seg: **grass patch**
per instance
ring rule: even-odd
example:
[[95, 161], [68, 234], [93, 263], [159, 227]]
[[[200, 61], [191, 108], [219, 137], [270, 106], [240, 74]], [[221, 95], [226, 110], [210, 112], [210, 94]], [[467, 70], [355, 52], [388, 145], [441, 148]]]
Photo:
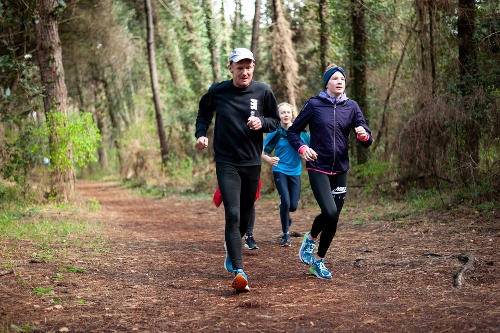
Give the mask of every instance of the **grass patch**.
[[[15, 332], [31, 332], [36, 330], [36, 326], [33, 325], [29, 323], [24, 323], [19, 326], [14, 324], [10, 324], [10, 328]], [[3, 333], [3, 330], [2, 331]]]
[[70, 266], [66, 266], [64, 269], [64, 271], [68, 272], [77, 273], [85, 273], [86, 271], [86, 269], [84, 268], [79, 268]]
[[[2, 241], [0, 245], [0, 266], [16, 270], [19, 262], [28, 257], [42, 261], [55, 261], [72, 256], [83, 251], [85, 253], [105, 252], [109, 247], [101, 233], [101, 226], [97, 223], [78, 220], [74, 217], [80, 215], [82, 208], [66, 205], [50, 205], [29, 207], [20, 205], [12, 205], [6, 209], [0, 212], [0, 237]], [[91, 202], [82, 209], [93, 210], [97, 209], [97, 204]]]
[[[67, 207], [59, 207], [46, 209], [45, 212], [39, 208], [29, 208], [17, 207], [7, 211], [3, 211], [0, 215], [0, 239], [27, 240], [34, 241], [44, 247], [48, 244], [60, 243], [64, 244], [80, 235], [86, 235], [94, 233], [100, 229], [99, 224], [71, 219], [71, 210]], [[38, 254], [39, 258], [50, 258], [52, 255], [47, 248]], [[68, 214], [62, 214], [65, 210]], [[70, 216], [64, 219], [64, 215]]]
[[43, 295], [52, 294], [54, 291], [53, 287], [49, 286], [47, 287], [37, 287], [32, 290], [32, 294], [39, 296]]

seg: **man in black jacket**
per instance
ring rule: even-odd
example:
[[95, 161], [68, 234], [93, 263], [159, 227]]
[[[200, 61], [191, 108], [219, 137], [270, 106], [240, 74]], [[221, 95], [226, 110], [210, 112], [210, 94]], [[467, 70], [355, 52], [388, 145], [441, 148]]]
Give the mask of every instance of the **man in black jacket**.
[[215, 153], [216, 171], [225, 211], [225, 235], [226, 257], [224, 267], [235, 275], [232, 286], [237, 291], [249, 291], [248, 279], [243, 269], [241, 239], [245, 233], [251, 217], [261, 169], [261, 155], [263, 148], [263, 133], [273, 132], [279, 124], [279, 117], [276, 99], [273, 92], [266, 84], [252, 80], [255, 66], [255, 60], [251, 51], [244, 48], [237, 48], [230, 52], [228, 69], [232, 75], [232, 79], [218, 83], [214, 83], [200, 100], [195, 135], [197, 139], [195, 147], [201, 150], [208, 147], [208, 139], [206, 133], [216, 113], [213, 144]]

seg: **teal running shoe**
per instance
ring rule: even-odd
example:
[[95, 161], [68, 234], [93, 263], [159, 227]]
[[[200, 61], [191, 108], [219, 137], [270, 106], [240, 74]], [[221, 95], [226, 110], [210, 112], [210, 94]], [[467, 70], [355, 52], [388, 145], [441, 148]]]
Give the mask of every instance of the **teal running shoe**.
[[324, 259], [316, 260], [313, 256], [313, 262], [309, 270], [312, 274], [321, 279], [331, 279], [332, 277], [331, 273], [328, 271], [324, 264]]
[[224, 247], [226, 254], [225, 260], [224, 263], [224, 267], [228, 272], [232, 272], [234, 271], [231, 259], [230, 259], [227, 251], [227, 247], [225, 241], [224, 243]]
[[316, 243], [315, 241], [309, 239], [308, 236], [311, 233], [309, 232], [304, 235], [303, 241], [299, 250], [299, 257], [300, 259], [304, 264], [311, 265], [315, 247]]
[[235, 271], [235, 276], [232, 283], [232, 288], [236, 290], [238, 292], [246, 292], [250, 290], [249, 286], [248, 285], [248, 279], [246, 275], [243, 270], [244, 269], [238, 269], [236, 270]]

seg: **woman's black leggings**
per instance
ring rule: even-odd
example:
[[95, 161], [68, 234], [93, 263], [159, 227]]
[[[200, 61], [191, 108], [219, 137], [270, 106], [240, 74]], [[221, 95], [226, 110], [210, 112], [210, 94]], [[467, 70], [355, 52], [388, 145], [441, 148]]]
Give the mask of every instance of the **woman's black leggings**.
[[336, 233], [339, 217], [344, 203], [347, 187], [347, 173], [332, 175], [325, 174], [315, 171], [309, 170], [308, 172], [311, 188], [318, 204], [322, 212], [314, 219], [311, 229], [311, 237], [316, 238], [321, 232], [317, 253], [320, 258], [324, 258], [333, 239]]
[[216, 162], [216, 172], [224, 206], [225, 214], [225, 238], [228, 254], [234, 269], [243, 269], [242, 256], [242, 243], [241, 239], [246, 232], [248, 224], [251, 219], [261, 170], [261, 165], [255, 166], [237, 166], [225, 163]]

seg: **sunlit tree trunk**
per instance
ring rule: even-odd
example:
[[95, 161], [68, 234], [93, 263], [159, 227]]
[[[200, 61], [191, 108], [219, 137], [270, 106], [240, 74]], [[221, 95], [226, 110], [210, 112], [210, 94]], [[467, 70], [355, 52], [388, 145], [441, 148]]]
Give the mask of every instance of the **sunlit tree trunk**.
[[[44, 95], [44, 108], [46, 115], [53, 114], [60, 114], [67, 115], [67, 91], [62, 60], [62, 49], [58, 29], [58, 11], [63, 8], [58, 8], [59, 2], [51, 0], [36, 0], [36, 14], [39, 20], [35, 23], [37, 50], [42, 84], [45, 88]], [[51, 176], [51, 195], [65, 201], [73, 201], [75, 194], [75, 184], [76, 180], [71, 147], [67, 147], [66, 156], [71, 162], [70, 166], [61, 166], [57, 161], [53, 165], [53, 170]], [[53, 121], [49, 141], [49, 148], [51, 152], [51, 158], [54, 155], [56, 148], [65, 138], [60, 138], [57, 132], [58, 126], [66, 126], [66, 124], [57, 124]], [[52, 116], [47, 118], [52, 120]]]
[[[365, 117], [367, 124], [369, 124], [369, 114], [367, 98], [366, 55], [366, 37], [365, 8], [364, 0], [352, 0], [352, 8], [351, 13], [353, 37], [353, 49], [352, 72], [352, 97], [358, 104]], [[358, 164], [362, 164], [366, 162], [368, 157], [368, 151], [357, 145], [356, 147]]]
[[150, 0], [145, 0], [145, 7], [147, 23], [147, 38], [149, 62], [150, 75], [153, 94], [153, 99], [155, 108], [155, 112], [157, 124], [157, 128], [159, 137], [162, 163], [166, 165], [168, 158], [168, 147], [165, 132], [163, 125], [163, 119], [161, 106], [159, 92], [158, 75], [156, 65], [154, 43], [154, 32], [152, 8]]
[[[298, 72], [299, 67], [296, 58], [295, 49], [292, 40], [293, 33], [291, 31], [289, 22], [285, 18], [283, 12], [281, 0], [273, 0], [272, 3], [275, 21], [273, 33], [273, 39], [271, 48], [273, 69], [279, 79], [277, 84], [274, 89], [279, 102], [280, 97], [295, 107], [296, 105], [298, 81], [299, 77]], [[284, 94], [279, 92], [283, 90]]]

